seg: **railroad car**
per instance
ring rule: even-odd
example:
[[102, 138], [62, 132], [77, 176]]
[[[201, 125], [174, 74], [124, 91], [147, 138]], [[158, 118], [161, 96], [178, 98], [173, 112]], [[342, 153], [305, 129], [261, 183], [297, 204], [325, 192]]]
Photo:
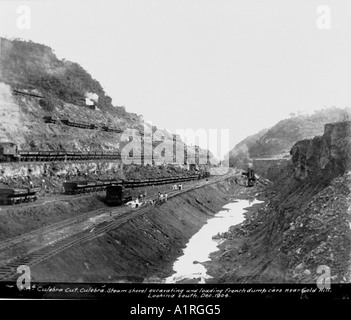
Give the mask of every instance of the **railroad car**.
[[119, 133], [123, 133], [123, 130], [114, 128], [110, 128], [110, 130], [108, 131]]
[[16, 144], [11, 142], [3, 142], [5, 143], [0, 143], [0, 161], [5, 162], [21, 161], [20, 160], [20, 156], [18, 152], [18, 148]]
[[13, 90], [13, 93], [16, 95], [25, 95], [34, 97], [39, 98], [46, 98], [43, 96], [38, 94], [20, 91], [21, 90]]
[[45, 123], [50, 123], [54, 124], [58, 123], [59, 120], [57, 118], [50, 116], [44, 116], [43, 118]]
[[119, 129], [106, 126], [102, 126], [101, 128], [103, 131], [110, 132], [122, 133], [124, 131], [120, 129]]
[[111, 205], [122, 205], [132, 200], [131, 192], [126, 190], [124, 186], [119, 184], [120, 185], [111, 185], [106, 188], [106, 204]]
[[117, 184], [121, 184], [121, 185], [123, 184], [123, 180], [109, 179], [111, 180], [101, 180], [101, 181], [106, 187], [110, 185]]
[[32, 151], [22, 150], [18, 152], [21, 158], [21, 161], [27, 161], [25, 162], [32, 161], [36, 161], [38, 157], [39, 151]]
[[82, 193], [91, 192], [95, 190], [99, 187], [97, 183], [93, 181], [70, 181], [72, 182], [67, 182], [63, 183], [64, 193], [67, 194], [78, 194]]
[[66, 125], [69, 126], [80, 128], [87, 129], [94, 129], [96, 125], [88, 123], [83, 121], [77, 122], [71, 120], [67, 118], [63, 118], [65, 119], [61, 119], [61, 122]]
[[0, 204], [3, 205], [7, 205], [23, 203], [32, 202], [36, 200], [37, 200], [37, 198], [36, 193], [41, 189], [37, 187], [34, 188], [1, 188], [0, 191]]
[[118, 153], [114, 152], [104, 152], [103, 155], [103, 157], [101, 158], [106, 159], [117, 159], [118, 157]]

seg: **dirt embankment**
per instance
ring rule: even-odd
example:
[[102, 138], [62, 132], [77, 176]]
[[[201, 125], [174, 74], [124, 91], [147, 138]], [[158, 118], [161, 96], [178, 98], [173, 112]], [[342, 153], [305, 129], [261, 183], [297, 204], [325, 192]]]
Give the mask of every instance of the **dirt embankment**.
[[105, 207], [108, 208], [101, 200], [98, 195], [94, 196], [89, 195], [63, 199], [56, 201], [53, 197], [51, 200], [43, 201], [34, 205], [17, 207], [11, 206], [2, 207], [0, 211], [0, 241], [15, 237], [41, 228], [70, 218], [76, 217], [85, 213]]
[[[0, 207], [0, 241], [15, 237], [71, 218], [76, 218], [80, 216], [92, 215], [96, 214], [96, 210], [108, 211], [112, 209], [105, 204], [106, 191], [90, 194], [73, 196], [62, 194], [62, 183], [64, 180], [57, 178], [55, 179], [50, 178], [44, 180], [50, 191], [43, 197], [41, 192], [37, 201], [33, 203], [26, 203], [18, 205], [9, 205]], [[130, 177], [156, 177], [171, 176], [175, 174], [191, 174], [192, 172], [184, 170], [176, 166], [147, 167], [132, 165], [128, 165], [123, 167], [115, 177], [119, 174], [130, 179]], [[150, 186], [141, 188], [131, 189], [131, 195], [135, 200], [140, 194], [144, 194], [156, 200], [158, 192], [168, 192], [172, 189], [172, 185], [162, 185], [158, 186]], [[95, 175], [88, 171], [89, 167], [95, 169], [94, 163], [89, 163], [86, 167], [87, 176], [77, 176], [77, 179], [86, 179], [86, 177], [94, 180], [103, 178], [101, 169], [99, 175]], [[184, 187], [192, 186], [199, 181], [196, 180], [182, 183]], [[14, 183], [19, 181], [19, 179], [11, 178], [7, 181]], [[115, 209], [123, 209], [123, 207], [116, 207]], [[104, 177], [112, 178], [106, 175]]]
[[182, 251], [191, 236], [196, 233], [207, 220], [219, 211], [221, 207], [232, 199], [235, 194], [247, 191], [237, 186], [232, 178], [222, 182], [201, 188], [182, 194], [170, 199], [167, 203], [152, 208], [147, 212], [130, 220], [118, 228], [88, 242], [78, 245], [59, 254], [46, 261], [34, 266], [32, 270], [32, 276], [35, 281], [56, 281], [79, 282], [100, 281], [104, 282], [133, 281], [140, 282], [152, 278], [164, 278], [172, 274], [172, 266], [177, 257], [181, 255]]
[[326, 125], [324, 135], [310, 140], [304, 140], [295, 144], [291, 151], [292, 160], [272, 186], [260, 194], [258, 198], [266, 201], [263, 207], [249, 213], [245, 222], [223, 236], [227, 239], [221, 246], [221, 251], [212, 254], [213, 261], [207, 264], [210, 273], [214, 278], [213, 282], [272, 282], [315, 283], [320, 274], [316, 270], [322, 265], [330, 267], [332, 283], [350, 282], [350, 263], [351, 241], [350, 223], [351, 219], [350, 202], [350, 169], [350, 122]]

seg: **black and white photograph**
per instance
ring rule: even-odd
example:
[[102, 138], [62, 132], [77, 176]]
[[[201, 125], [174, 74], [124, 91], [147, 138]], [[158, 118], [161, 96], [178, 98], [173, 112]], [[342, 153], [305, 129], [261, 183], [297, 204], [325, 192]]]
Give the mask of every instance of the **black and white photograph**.
[[222, 320], [233, 305], [241, 301], [349, 301], [351, 294], [351, 83], [351, 2], [344, 0], [262, 0], [0, 0], [0, 300], [111, 300], [120, 314], [132, 319], [199, 316]]

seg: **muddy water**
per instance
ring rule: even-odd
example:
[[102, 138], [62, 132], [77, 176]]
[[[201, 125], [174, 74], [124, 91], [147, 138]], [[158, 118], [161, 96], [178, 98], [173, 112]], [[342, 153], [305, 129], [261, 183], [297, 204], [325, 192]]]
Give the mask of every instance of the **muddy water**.
[[243, 222], [244, 218], [244, 209], [254, 204], [262, 202], [257, 200], [238, 200], [238, 201], [225, 205], [213, 218], [209, 219], [207, 223], [190, 239], [186, 247], [183, 251], [183, 255], [177, 259], [173, 266], [174, 274], [171, 276], [165, 279], [165, 283], [191, 282], [204, 283], [212, 277], [207, 274], [206, 268], [201, 263], [210, 260], [209, 255], [213, 252], [218, 250], [218, 246], [222, 240], [216, 240], [211, 238], [215, 235], [228, 231], [230, 227]]

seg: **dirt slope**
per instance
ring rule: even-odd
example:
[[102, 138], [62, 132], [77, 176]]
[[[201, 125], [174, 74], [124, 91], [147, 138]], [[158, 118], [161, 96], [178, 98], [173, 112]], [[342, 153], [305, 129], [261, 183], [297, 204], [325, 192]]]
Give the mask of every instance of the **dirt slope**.
[[191, 236], [199, 230], [201, 226], [225, 204], [229, 202], [235, 192], [242, 192], [232, 180], [195, 190], [171, 199], [165, 204], [158, 206], [141, 216], [134, 218], [119, 228], [88, 242], [67, 250], [42, 263], [33, 267], [32, 275], [35, 281], [57, 281], [80, 282], [99, 281], [103, 282], [126, 281], [142, 282], [146, 278], [150, 281], [158, 281], [154, 278], [163, 278], [172, 275], [172, 265]]

